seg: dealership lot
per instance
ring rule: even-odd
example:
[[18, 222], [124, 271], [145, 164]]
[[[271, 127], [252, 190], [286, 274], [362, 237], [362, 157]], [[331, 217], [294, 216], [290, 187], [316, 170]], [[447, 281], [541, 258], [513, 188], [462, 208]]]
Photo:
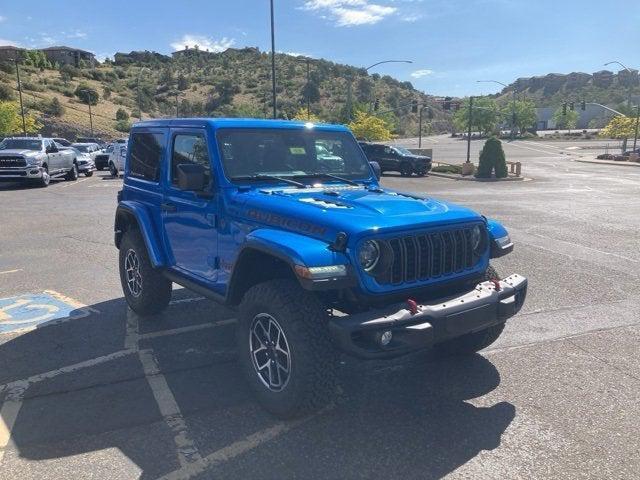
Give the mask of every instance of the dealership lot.
[[[593, 153], [583, 143], [517, 142], [504, 144], [508, 159], [522, 161], [524, 175], [532, 181], [500, 183], [465, 182], [433, 177], [408, 179], [390, 175], [382, 179], [385, 186], [456, 200], [506, 224], [517, 246], [514, 253], [495, 263], [502, 274], [521, 273], [529, 277], [529, 295], [522, 314], [510, 321], [503, 337], [485, 353], [466, 360], [435, 361], [425, 354], [391, 363], [366, 364], [345, 359], [341, 374], [342, 391], [336, 404], [315, 415], [292, 422], [279, 422], [262, 411], [253, 400], [236, 366], [233, 337], [234, 313], [183, 289], [176, 289], [171, 307], [156, 318], [144, 321], [126, 309], [119, 283], [112, 224], [120, 182], [101, 172], [76, 182], [54, 182], [46, 189], [0, 188], [0, 398], [0, 478], [342, 478], [443, 478], [635, 478], [640, 470], [640, 444], [636, 437], [640, 407], [640, 361], [638, 357], [640, 302], [637, 297], [640, 238], [640, 169], [578, 163], [574, 159]], [[463, 159], [466, 143], [444, 137], [426, 139], [437, 160]], [[481, 142], [473, 141], [472, 158], [476, 158]]]

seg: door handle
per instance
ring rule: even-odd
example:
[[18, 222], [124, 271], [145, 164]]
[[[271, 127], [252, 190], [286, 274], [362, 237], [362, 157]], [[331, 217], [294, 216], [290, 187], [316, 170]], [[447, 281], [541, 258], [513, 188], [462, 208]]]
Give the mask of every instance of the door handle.
[[177, 206], [174, 204], [165, 202], [161, 204], [161, 210], [166, 212], [173, 213], [177, 211]]

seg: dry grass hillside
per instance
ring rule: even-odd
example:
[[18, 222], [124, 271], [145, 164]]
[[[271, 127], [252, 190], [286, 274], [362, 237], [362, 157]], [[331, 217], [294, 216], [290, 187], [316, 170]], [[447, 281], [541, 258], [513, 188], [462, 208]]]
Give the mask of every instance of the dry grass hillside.
[[[97, 94], [97, 101], [92, 107], [94, 132], [106, 138], [122, 136], [131, 122], [138, 118], [152, 118], [176, 116], [176, 107], [180, 116], [208, 116], [271, 117], [271, 101], [270, 56], [252, 47], [216, 53], [192, 50], [169, 57], [153, 52], [117, 53], [114, 59], [92, 68], [21, 65], [23, 94], [27, 110], [39, 116], [44, 127], [42, 133], [73, 136], [89, 134], [89, 116], [87, 98], [81, 98], [78, 89], [89, 89]], [[379, 100], [379, 113], [389, 120], [396, 135], [417, 135], [417, 114], [411, 112], [411, 101], [430, 102], [430, 97], [414, 89], [410, 82], [401, 82], [388, 76], [370, 75], [363, 69], [334, 63], [323, 59], [309, 59], [311, 81], [307, 82], [306, 59], [278, 53], [276, 58], [278, 90], [278, 116], [291, 119], [301, 108], [305, 108], [307, 96], [311, 101], [311, 112], [326, 122], [346, 122], [348, 94], [351, 82], [351, 103], [354, 108], [371, 109], [375, 99]], [[15, 70], [11, 64], [0, 65], [0, 100], [17, 99]], [[432, 131], [445, 131], [449, 126], [449, 117], [434, 104], [434, 118], [431, 122]]]

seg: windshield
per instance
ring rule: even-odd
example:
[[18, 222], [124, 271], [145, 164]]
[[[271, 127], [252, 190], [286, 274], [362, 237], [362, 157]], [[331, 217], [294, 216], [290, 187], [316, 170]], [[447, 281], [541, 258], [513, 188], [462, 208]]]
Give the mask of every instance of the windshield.
[[403, 147], [391, 147], [393, 148], [400, 154], [405, 156], [410, 155], [408, 156], [414, 155], [409, 150]]
[[37, 139], [6, 139], [0, 143], [0, 150], [13, 149], [22, 149], [40, 151], [41, 149], [42, 141]]
[[217, 134], [224, 169], [226, 174], [232, 181], [267, 175], [282, 177], [310, 177], [329, 174], [349, 179], [369, 179], [371, 175], [370, 166], [352, 136], [346, 132], [330, 132], [311, 129], [298, 130], [286, 129], [220, 129]]
[[85, 145], [73, 145], [74, 148], [84, 153], [89, 152], [89, 146]]

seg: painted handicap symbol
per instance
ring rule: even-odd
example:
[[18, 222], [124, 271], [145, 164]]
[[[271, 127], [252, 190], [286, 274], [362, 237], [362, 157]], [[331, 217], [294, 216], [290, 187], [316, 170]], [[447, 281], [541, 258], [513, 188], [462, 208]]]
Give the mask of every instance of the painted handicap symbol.
[[89, 315], [89, 308], [73, 300], [51, 291], [47, 291], [39, 294], [27, 294], [19, 296], [0, 299], [0, 333], [6, 333], [32, 329], [53, 322], [79, 318]]

